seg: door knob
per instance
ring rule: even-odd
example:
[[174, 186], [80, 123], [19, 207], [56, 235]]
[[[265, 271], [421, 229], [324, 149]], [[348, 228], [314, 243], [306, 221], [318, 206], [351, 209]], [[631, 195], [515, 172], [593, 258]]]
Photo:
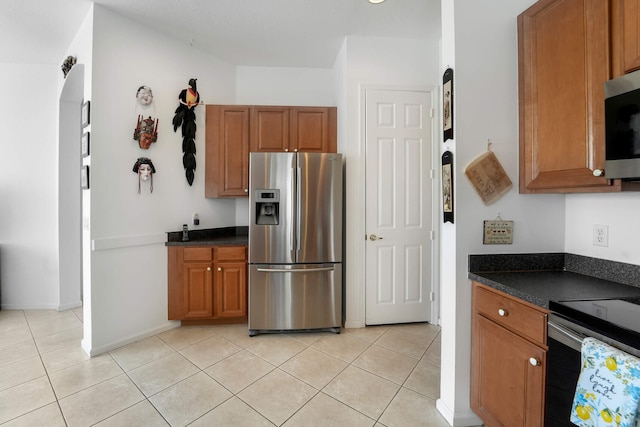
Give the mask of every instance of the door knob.
[[537, 366], [541, 364], [540, 360], [536, 359], [538, 358], [531, 357], [529, 360], [530, 364], [533, 366]]
[[378, 240], [382, 240], [383, 238], [384, 237], [379, 237], [374, 234], [370, 235], [369, 239], [372, 241]]

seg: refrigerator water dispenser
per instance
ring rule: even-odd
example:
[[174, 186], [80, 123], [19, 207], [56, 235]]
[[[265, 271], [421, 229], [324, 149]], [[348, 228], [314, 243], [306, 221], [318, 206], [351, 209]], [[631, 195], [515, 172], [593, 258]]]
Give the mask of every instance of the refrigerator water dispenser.
[[266, 189], [264, 190], [255, 190], [255, 196], [256, 224], [261, 225], [279, 225], [279, 207], [280, 203], [279, 196], [279, 189]]

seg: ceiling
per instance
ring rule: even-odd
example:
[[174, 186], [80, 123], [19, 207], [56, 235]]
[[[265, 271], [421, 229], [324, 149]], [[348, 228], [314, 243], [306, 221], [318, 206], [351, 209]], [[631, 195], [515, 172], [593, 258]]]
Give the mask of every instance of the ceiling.
[[[308, 67], [331, 68], [344, 38], [349, 35], [374, 37], [413, 38], [432, 40], [440, 40], [440, 0], [389, 0], [377, 5], [371, 4], [366, 0], [96, 0], [95, 2], [118, 14], [181, 40], [233, 64], [248, 66]], [[1, 0], [0, 5], [0, 63], [60, 63], [76, 32], [90, 7], [90, 0]]]

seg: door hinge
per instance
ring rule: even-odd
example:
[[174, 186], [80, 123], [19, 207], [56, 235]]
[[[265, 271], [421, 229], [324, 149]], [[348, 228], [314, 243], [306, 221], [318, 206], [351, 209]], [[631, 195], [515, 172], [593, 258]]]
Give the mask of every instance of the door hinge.
[[430, 175], [430, 179], [434, 179], [435, 174], [435, 170], [434, 169], [430, 169], [429, 173]]
[[430, 302], [436, 301], [435, 300], [435, 292], [431, 291], [429, 296], [430, 300]]
[[431, 230], [430, 233], [430, 240], [435, 240], [435, 230]]
[[435, 114], [435, 110], [434, 108], [430, 108], [430, 118], [433, 118]]

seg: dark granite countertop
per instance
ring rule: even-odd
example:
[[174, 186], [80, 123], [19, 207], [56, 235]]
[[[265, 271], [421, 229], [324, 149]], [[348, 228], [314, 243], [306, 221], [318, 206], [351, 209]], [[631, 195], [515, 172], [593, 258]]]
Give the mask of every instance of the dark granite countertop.
[[548, 254], [515, 254], [469, 255], [469, 278], [473, 280], [544, 308], [548, 309], [550, 301], [584, 299], [640, 297], [640, 266], [562, 253], [552, 253]]
[[165, 246], [223, 246], [248, 245], [248, 226], [230, 227], [206, 229], [199, 229], [189, 230], [189, 241], [182, 241], [182, 231], [170, 232], [167, 233], [168, 237]]

